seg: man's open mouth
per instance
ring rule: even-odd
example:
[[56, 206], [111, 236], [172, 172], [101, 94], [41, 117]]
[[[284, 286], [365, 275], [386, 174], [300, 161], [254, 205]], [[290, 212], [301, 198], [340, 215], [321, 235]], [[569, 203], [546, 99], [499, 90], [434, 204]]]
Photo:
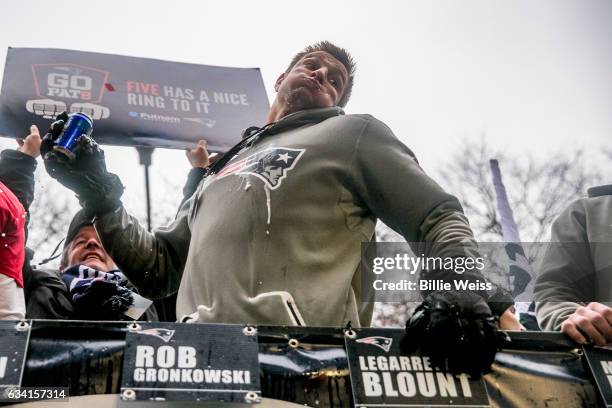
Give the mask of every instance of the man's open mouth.
[[103, 257], [99, 254], [95, 253], [87, 253], [83, 259], [84, 261], [93, 260], [103, 261]]

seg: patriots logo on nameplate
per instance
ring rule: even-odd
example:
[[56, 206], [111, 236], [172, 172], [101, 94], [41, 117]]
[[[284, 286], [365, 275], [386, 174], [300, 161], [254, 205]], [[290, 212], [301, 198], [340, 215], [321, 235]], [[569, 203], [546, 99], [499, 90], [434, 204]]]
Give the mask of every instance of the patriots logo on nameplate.
[[161, 328], [149, 328], [151, 329], [139, 330], [141, 331], [136, 331], [136, 333], [153, 336], [158, 338], [162, 340], [167, 343], [172, 337], [174, 335], [175, 331]]
[[355, 341], [358, 343], [370, 344], [380, 348], [388, 353], [392, 343], [392, 339], [390, 338], [379, 336], [372, 336], [370, 337], [362, 338]]

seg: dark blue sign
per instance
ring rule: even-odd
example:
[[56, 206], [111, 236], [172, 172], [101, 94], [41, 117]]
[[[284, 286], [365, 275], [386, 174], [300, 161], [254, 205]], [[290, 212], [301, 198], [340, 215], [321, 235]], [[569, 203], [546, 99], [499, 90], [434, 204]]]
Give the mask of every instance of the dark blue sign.
[[20, 388], [31, 326], [30, 321], [0, 321], [0, 400], [10, 400], [19, 399], [19, 396], [14, 397], [11, 393]]
[[124, 400], [179, 401], [219, 401], [253, 403], [259, 403], [261, 398], [257, 337], [255, 328], [250, 326], [215, 324], [195, 324], [139, 322], [130, 325], [126, 338], [126, 346], [123, 364], [121, 395]]
[[199, 139], [206, 138], [210, 150], [223, 152], [240, 140], [242, 130], [250, 126], [264, 124], [269, 105], [259, 68], [234, 68], [189, 64], [97, 53], [52, 49], [9, 48], [0, 97], [0, 135], [10, 137], [23, 136], [31, 124], [36, 124], [42, 131], [46, 130], [54, 117], [62, 111], [87, 113], [94, 121], [93, 137], [102, 144], [180, 148], [192, 148]]
[[483, 380], [470, 378], [467, 374], [454, 375], [431, 365], [428, 357], [406, 352], [400, 345], [405, 334], [404, 329], [383, 329], [366, 328], [346, 331], [345, 340], [355, 407], [417, 407], [430, 406], [441, 407], [445, 406], [464, 407], [490, 407], [489, 400]]
[[587, 365], [594, 379], [594, 383], [601, 397], [602, 406], [608, 407], [612, 407], [612, 347], [583, 346], [583, 350], [586, 360]]

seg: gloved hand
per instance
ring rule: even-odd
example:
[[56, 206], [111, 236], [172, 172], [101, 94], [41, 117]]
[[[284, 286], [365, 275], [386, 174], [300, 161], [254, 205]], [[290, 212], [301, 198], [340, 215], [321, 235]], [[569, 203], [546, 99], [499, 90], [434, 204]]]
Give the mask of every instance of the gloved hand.
[[73, 302], [75, 313], [75, 317], [90, 320], [125, 320], [124, 313], [134, 301], [133, 293], [127, 288], [115, 282], [110, 282], [103, 279], [95, 279], [91, 283], [84, 291], [73, 295]]
[[40, 152], [43, 158], [44, 159], [47, 154], [52, 151], [56, 141], [62, 133], [65, 123], [69, 120], [69, 115], [64, 111], [57, 115], [55, 120], [50, 126], [49, 130], [42, 140], [40, 148]]
[[476, 378], [482, 374], [489, 372], [499, 344], [504, 335], [497, 331], [496, 320], [486, 302], [482, 297], [472, 292], [439, 291], [429, 294], [422, 304], [418, 306], [413, 315], [406, 324], [407, 335], [402, 345], [405, 351], [412, 352], [416, 351], [425, 355], [429, 356], [433, 365], [454, 373], [467, 373]]
[[105, 161], [104, 152], [92, 138], [82, 136], [77, 139], [77, 145], [74, 151], [75, 158], [71, 159], [64, 155], [53, 150], [56, 141], [62, 133], [64, 126], [68, 119], [68, 115], [64, 112], [57, 116], [57, 120], [51, 124], [49, 131], [44, 137], [41, 144], [41, 152], [47, 172], [62, 184], [76, 193], [83, 208], [92, 215], [100, 215], [114, 210], [121, 205], [120, 198], [123, 192], [124, 188], [118, 176], [107, 171]]

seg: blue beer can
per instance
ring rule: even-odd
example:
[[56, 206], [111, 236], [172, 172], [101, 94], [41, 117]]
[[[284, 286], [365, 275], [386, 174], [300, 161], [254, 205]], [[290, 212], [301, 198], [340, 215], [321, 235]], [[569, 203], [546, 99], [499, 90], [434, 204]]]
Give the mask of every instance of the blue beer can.
[[74, 150], [76, 146], [76, 142], [79, 137], [84, 136], [90, 137], [93, 130], [93, 124], [92, 120], [88, 115], [78, 112], [80, 113], [74, 113], [70, 115], [68, 120], [64, 127], [63, 132], [58, 139], [54, 148], [54, 150], [63, 153], [69, 157], [74, 159]]

